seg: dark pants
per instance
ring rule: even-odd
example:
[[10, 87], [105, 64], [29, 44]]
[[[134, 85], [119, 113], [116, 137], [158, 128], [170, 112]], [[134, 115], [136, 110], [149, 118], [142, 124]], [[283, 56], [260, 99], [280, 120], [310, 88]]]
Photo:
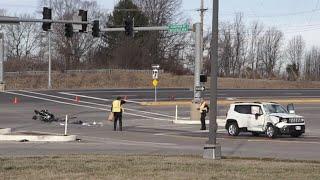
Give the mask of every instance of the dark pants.
[[114, 131], [116, 131], [117, 127], [117, 122], [119, 119], [119, 130], [122, 131], [122, 112], [115, 112], [114, 115]]
[[201, 130], [206, 130], [205, 117], [206, 119], [206, 112], [202, 112], [201, 115], [201, 119], [200, 117], [201, 123]]

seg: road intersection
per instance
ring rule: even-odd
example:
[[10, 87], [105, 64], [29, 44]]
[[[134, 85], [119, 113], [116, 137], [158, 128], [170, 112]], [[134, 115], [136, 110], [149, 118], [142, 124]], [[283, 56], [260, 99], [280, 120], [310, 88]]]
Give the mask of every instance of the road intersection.
[[[75, 142], [61, 143], [0, 142], [0, 155], [6, 156], [17, 155], [25, 156], [34, 155], [63, 154], [92, 153], [107, 153], [116, 154], [120, 153], [133, 154], [201, 154], [208, 135], [208, 131], [199, 131], [199, 125], [172, 124], [175, 117], [175, 106], [141, 106], [139, 102], [151, 100], [153, 96], [152, 89], [99, 89], [94, 90], [50, 91], [10, 91], [0, 94], [0, 123], [2, 128], [10, 127], [18, 131], [32, 131], [56, 133], [63, 133], [63, 127], [58, 123], [44, 123], [32, 120], [33, 109], [47, 109], [62, 118], [67, 114], [73, 117], [73, 120], [80, 120], [89, 124], [85, 125], [69, 124], [69, 132], [78, 136], [80, 140]], [[303, 137], [299, 138], [282, 137], [277, 139], [268, 139], [262, 136], [254, 137], [250, 134], [244, 134], [236, 138], [228, 136], [223, 127], [218, 128], [218, 141], [222, 146], [222, 156], [261, 157], [268, 157], [284, 159], [305, 159], [320, 160], [320, 155], [318, 151], [320, 147], [320, 122], [318, 118], [320, 113], [320, 108], [318, 104], [300, 104], [296, 106], [296, 112], [306, 117], [307, 125], [307, 132]], [[128, 102], [125, 106], [124, 123], [124, 132], [112, 132], [112, 123], [105, 121], [106, 114], [110, 109], [111, 101], [118, 95], [128, 98]], [[219, 99], [244, 97], [262, 97], [268, 95], [265, 91], [249, 90], [246, 96], [245, 90], [219, 90]], [[185, 89], [159, 89], [159, 99], [168, 100], [173, 93], [177, 99], [192, 99], [192, 91]], [[289, 96], [302, 97], [320, 97], [320, 90], [300, 90], [296, 92], [281, 90], [278, 94], [285, 93]], [[189, 106], [180, 106], [178, 113], [179, 119], [187, 120], [189, 115]], [[218, 116], [224, 116], [228, 107], [223, 105], [218, 107]], [[270, 98], [277, 94], [277, 90], [270, 90]], [[16, 97], [20, 100], [18, 104], [13, 104], [12, 100]], [[103, 122], [104, 125], [93, 125], [93, 122]], [[79, 102], [75, 100], [75, 96], [81, 97]]]

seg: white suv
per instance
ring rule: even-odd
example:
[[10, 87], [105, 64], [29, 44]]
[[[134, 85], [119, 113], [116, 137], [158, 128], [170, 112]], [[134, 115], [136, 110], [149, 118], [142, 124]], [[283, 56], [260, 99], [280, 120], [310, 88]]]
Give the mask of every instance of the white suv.
[[275, 103], [262, 103], [258, 102], [250, 103], [241, 103], [237, 103], [231, 104], [227, 115], [225, 127], [231, 136], [237, 136], [241, 132], [252, 132], [253, 135], [257, 136], [260, 134], [264, 133], [270, 138], [274, 138], [278, 135], [285, 134], [290, 135], [293, 137], [298, 137], [302, 135], [305, 131], [305, 122], [303, 117], [295, 114], [293, 104], [288, 105], [286, 110], [282, 105]]

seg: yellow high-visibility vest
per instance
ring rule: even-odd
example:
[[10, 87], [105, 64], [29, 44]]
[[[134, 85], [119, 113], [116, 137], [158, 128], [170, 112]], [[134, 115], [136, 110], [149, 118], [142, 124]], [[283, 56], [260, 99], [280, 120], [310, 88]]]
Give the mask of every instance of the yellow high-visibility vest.
[[202, 104], [200, 104], [200, 108], [199, 109], [202, 114], [202, 111], [207, 111], [208, 110], [206, 106], [207, 105], [206, 102], [202, 102]]
[[121, 112], [121, 101], [119, 100], [114, 100], [112, 104], [112, 112]]

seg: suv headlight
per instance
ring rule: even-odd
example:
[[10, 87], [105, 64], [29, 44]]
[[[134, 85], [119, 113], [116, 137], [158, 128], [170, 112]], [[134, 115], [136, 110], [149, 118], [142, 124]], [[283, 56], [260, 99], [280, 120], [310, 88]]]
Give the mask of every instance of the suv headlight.
[[288, 123], [288, 119], [284, 118], [283, 118], [279, 121], [281, 122]]

